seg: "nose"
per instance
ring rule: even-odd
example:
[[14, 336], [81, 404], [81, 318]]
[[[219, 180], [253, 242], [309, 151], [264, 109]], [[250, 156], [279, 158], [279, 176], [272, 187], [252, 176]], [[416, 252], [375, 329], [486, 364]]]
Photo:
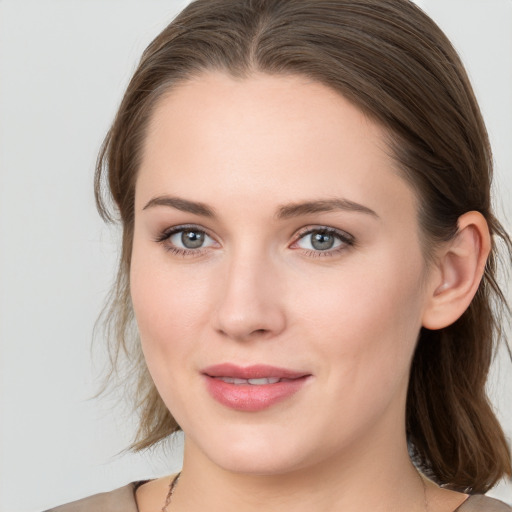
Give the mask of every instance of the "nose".
[[285, 329], [286, 323], [283, 283], [277, 265], [272, 263], [269, 258], [252, 256], [246, 257], [232, 258], [226, 266], [223, 282], [220, 288], [220, 298], [216, 312], [215, 327], [220, 334], [233, 340], [242, 341], [271, 338], [278, 335]]

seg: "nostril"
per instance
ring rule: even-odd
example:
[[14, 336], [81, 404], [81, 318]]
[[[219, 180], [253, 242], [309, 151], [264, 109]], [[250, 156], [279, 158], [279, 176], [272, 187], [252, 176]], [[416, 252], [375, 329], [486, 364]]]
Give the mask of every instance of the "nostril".
[[258, 329], [248, 330], [246, 333], [236, 332], [232, 330], [226, 329], [228, 330], [220, 329], [218, 331], [221, 335], [233, 338], [248, 340], [252, 338], [257, 338], [266, 336], [271, 330], [263, 328]]
[[221, 335], [230, 338], [239, 340], [262, 339], [281, 333], [286, 323], [284, 313], [281, 307], [269, 300], [263, 298], [252, 304], [241, 301], [236, 301], [237, 296], [233, 295], [230, 300], [222, 301], [212, 320], [215, 331]]

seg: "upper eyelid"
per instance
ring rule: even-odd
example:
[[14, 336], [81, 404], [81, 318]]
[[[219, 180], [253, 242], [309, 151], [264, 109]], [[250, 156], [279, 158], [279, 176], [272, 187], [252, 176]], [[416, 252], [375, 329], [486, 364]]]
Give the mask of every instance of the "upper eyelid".
[[216, 238], [210, 235], [207, 230], [196, 225], [186, 224], [182, 224], [169, 227], [160, 232], [154, 239], [155, 242], [163, 246], [165, 250], [179, 255], [192, 257], [193, 256], [198, 256], [210, 248], [210, 246], [193, 248], [180, 247], [171, 242], [171, 237], [183, 231], [193, 231], [203, 233], [214, 242], [218, 244]]
[[354, 236], [347, 232], [341, 229], [335, 228], [331, 226], [317, 225], [313, 225], [311, 226], [307, 226], [301, 229], [296, 232], [295, 241], [309, 234], [320, 231], [323, 231], [339, 235], [342, 238], [347, 239], [354, 242]]
[[188, 230], [192, 231], [196, 231], [204, 233], [211, 238], [215, 240], [216, 239], [209, 230], [201, 226], [193, 224], [181, 224], [166, 228], [159, 232], [157, 236], [157, 240], [164, 240], [177, 233]]

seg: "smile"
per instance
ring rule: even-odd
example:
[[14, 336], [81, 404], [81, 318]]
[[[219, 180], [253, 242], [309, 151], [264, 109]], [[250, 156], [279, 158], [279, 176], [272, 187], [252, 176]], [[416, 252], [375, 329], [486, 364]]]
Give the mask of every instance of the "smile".
[[202, 371], [208, 393], [216, 401], [224, 406], [237, 411], [252, 412], [258, 412], [289, 399], [303, 388], [313, 375], [307, 373], [265, 365], [255, 365], [247, 367], [242, 367], [231, 364], [222, 364], [209, 367]]

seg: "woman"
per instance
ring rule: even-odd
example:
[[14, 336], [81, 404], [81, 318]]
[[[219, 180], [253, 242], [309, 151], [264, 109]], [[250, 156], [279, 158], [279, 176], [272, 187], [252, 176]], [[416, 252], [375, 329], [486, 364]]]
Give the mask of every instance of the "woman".
[[[123, 244], [118, 279], [108, 316], [117, 351], [124, 346], [138, 369], [138, 405], [141, 417], [136, 449], [149, 448], [181, 428], [186, 435], [182, 473], [133, 485], [56, 509], [65, 510], [266, 510], [471, 512], [511, 510], [509, 506], [481, 495], [511, 471], [510, 450], [485, 395], [485, 383], [499, 324], [495, 305], [506, 305], [496, 280], [496, 242], [500, 238], [510, 250], [510, 238], [493, 215], [490, 204], [491, 158], [486, 131], [467, 76], [453, 48], [436, 25], [408, 0], [199, 0], [189, 5], [148, 47], [132, 80], [99, 157], [96, 189], [100, 214], [112, 220], [101, 186], [105, 183], [123, 224]], [[131, 335], [135, 320], [140, 340]]]

